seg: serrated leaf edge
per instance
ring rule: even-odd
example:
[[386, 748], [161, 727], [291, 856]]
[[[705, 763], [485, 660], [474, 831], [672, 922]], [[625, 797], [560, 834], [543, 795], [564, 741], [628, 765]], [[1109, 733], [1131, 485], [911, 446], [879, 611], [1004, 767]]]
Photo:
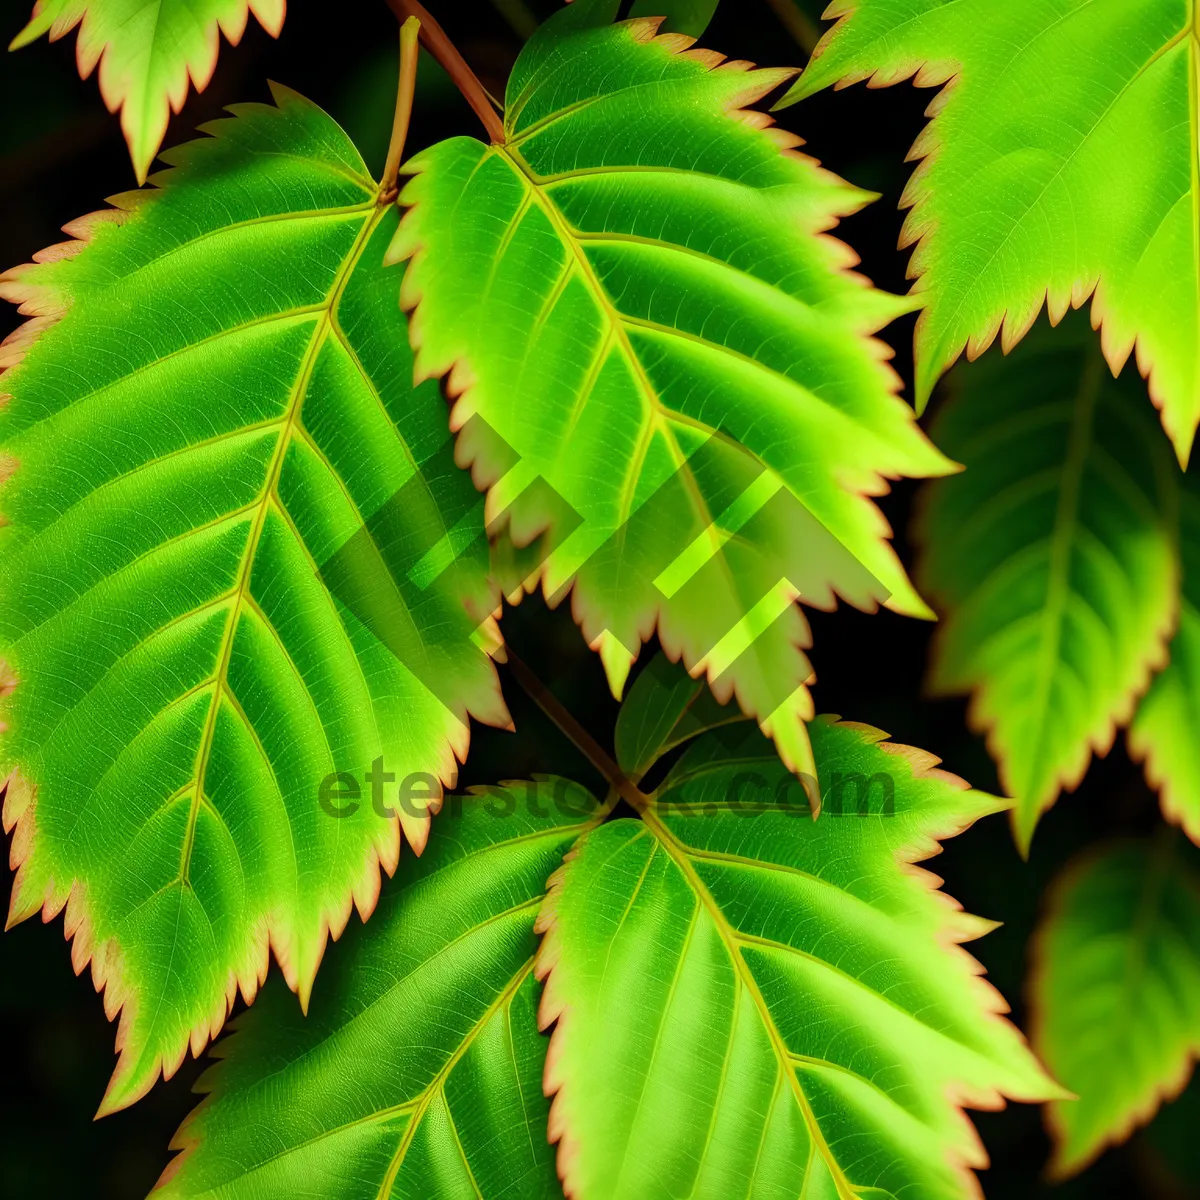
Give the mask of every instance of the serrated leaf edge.
[[[1138, 1129], [1147, 1124], [1163, 1104], [1171, 1103], [1184, 1091], [1200, 1058], [1200, 1032], [1195, 1032], [1185, 1047], [1176, 1073], [1160, 1081], [1158, 1088], [1137, 1107], [1084, 1157], [1068, 1161], [1061, 1157], [1068, 1135], [1055, 1103], [1043, 1105], [1043, 1122], [1055, 1148], [1046, 1170], [1048, 1182], [1061, 1183], [1087, 1169], [1109, 1148], [1122, 1144]], [[1043, 913], [1030, 944], [1030, 967], [1026, 988], [1027, 1004], [1030, 1015], [1030, 1040], [1035, 1047], [1041, 1044], [1045, 1013], [1037, 998], [1038, 981], [1045, 970], [1050, 929], [1065, 902], [1066, 894], [1081, 875], [1098, 859], [1129, 839], [1119, 839], [1091, 848], [1068, 865], [1052, 884], [1043, 906]], [[1078, 1098], [1069, 1093], [1063, 1099], [1070, 1101]]]
[[[112, 43], [91, 37], [91, 10], [98, 0], [91, 0], [67, 20], [56, 21], [48, 27], [48, 41], [53, 42], [64, 37], [77, 27], [76, 52], [77, 69], [81, 79], [87, 80], [99, 64], [99, 87], [102, 99], [110, 113], [121, 112], [121, 125], [139, 185], [145, 183], [151, 165], [167, 133], [171, 111], [178, 115], [188, 98], [190, 84], [197, 93], [203, 92], [211, 81], [219, 56], [221, 34], [233, 48], [241, 42], [251, 13], [272, 38], [278, 38], [285, 20], [287, 0], [241, 0], [231, 22], [213, 18], [205, 28], [207, 42], [204, 57], [194, 62], [183, 61], [177, 69], [172, 84], [163, 96], [161, 117], [140, 130], [128, 107], [130, 84], [127, 74], [115, 77], [107, 69]], [[11, 43], [9, 50], [21, 49], [42, 34], [37, 20], [44, 8], [44, 0], [37, 0], [30, 21]]]
[[[840, 220], [856, 213], [875, 197], [849, 185], [798, 150], [804, 139], [777, 126], [770, 114], [751, 107], [796, 73], [792, 68], [760, 69], [746, 60], [730, 60], [718, 51], [693, 48], [697, 39], [682, 34], [657, 32], [665, 17], [644, 17], [622, 22], [636, 42], [659, 45], [670, 53], [699, 62], [710, 71], [720, 70], [746, 73], [748, 85], [728, 103], [728, 118], [745, 123], [771, 140], [783, 155], [811, 163], [823, 178], [836, 182], [845, 198], [841, 206], [829, 205], [828, 223], [807, 231], [831, 252], [831, 268], [863, 288], [872, 288], [870, 280], [854, 269], [862, 261], [852, 248], [829, 232]], [[446, 363], [430, 361], [423, 335], [421, 267], [428, 250], [417, 234], [421, 201], [406, 203], [403, 189], [399, 201], [407, 207], [387, 260], [410, 262], [401, 287], [400, 305], [408, 317], [416, 382], [439, 379], [450, 405], [450, 431], [459, 433], [476, 409], [470, 395], [478, 384], [467, 355]], [[735, 692], [740, 707], [763, 724], [792, 771], [811, 771], [811, 752], [802, 725], [812, 715], [812, 701], [805, 682], [771, 713], [753, 712], [732, 680], [720, 678], [723, 670], [704, 659], [687, 663], [683, 666], [695, 678], [705, 678], [722, 704]], [[555, 608], [569, 592], [572, 616], [591, 649], [601, 654], [613, 693], [619, 698], [632, 661], [623, 647], [614, 647], [605, 630], [596, 631], [594, 617], [572, 581], [560, 589], [550, 577], [550, 559], [545, 559], [523, 586], [528, 595], [540, 586], [547, 603]], [[904, 404], [900, 394], [903, 382], [890, 363], [895, 351], [875, 335], [888, 318], [871, 316], [855, 329], [876, 362], [883, 389], [896, 404]], [[890, 540], [894, 531], [872, 499], [890, 493], [888, 478], [872, 469], [870, 482], [851, 488], [843, 484], [847, 494], [872, 508], [872, 523], [887, 552], [900, 561]], [[499, 480], [464, 437], [456, 443], [456, 462], [470, 471], [476, 488], [486, 495], [485, 519], [490, 529], [498, 517], [491, 490]], [[683, 647], [664, 621], [662, 606], [647, 616], [638, 631], [644, 645], [657, 634], [672, 660], [683, 658]], [[811, 645], [808, 623], [796, 596], [789, 604], [800, 620], [795, 646], [803, 652]], [[771, 717], [778, 714], [802, 728], [771, 734]], [[913, 590], [920, 608], [909, 615], [934, 617]], [[907, 613], [908, 608], [889, 599], [883, 606]], [[876, 612], [880, 606], [876, 602], [863, 611]], [[548, 530], [533, 530], [529, 541]], [[419, 175], [405, 166], [401, 174]]]
[[[229, 970], [223, 1000], [191, 1030], [174, 1060], [156, 1055], [143, 1085], [131, 1093], [121, 1087], [133, 1068], [126, 1047], [137, 1013], [137, 995], [123, 973], [121, 949], [115, 935], [97, 946], [87, 904], [86, 888], [77, 878], [64, 886], [50, 876], [41, 899], [24, 897], [22, 885], [37, 835], [36, 784], [15, 767], [0, 785], [0, 824], [12, 837], [8, 861], [14, 877], [5, 930], [40, 912], [45, 925], [64, 912], [64, 937], [71, 945], [72, 967], [78, 976], [90, 965], [93, 985], [102, 998], [107, 1020], [119, 1020], [114, 1047], [118, 1060], [95, 1117], [105, 1116], [138, 1102], [162, 1078], [169, 1081], [182, 1065], [189, 1049], [197, 1058], [225, 1024], [240, 992], [247, 1005], [252, 1004], [268, 973], [272, 953], [304, 1011], [330, 939], [338, 941], [355, 909], [364, 923], [370, 918], [380, 895], [383, 871], [391, 878], [398, 866], [403, 842], [400, 816], [392, 816], [382, 844], [368, 846], [361, 872], [338, 905], [323, 912], [316, 932], [311, 978], [302, 979], [296, 969], [293, 943], [279, 938], [273, 913], [258, 922], [246, 960]], [[172, 177], [186, 162], [191, 147], [222, 135], [222, 126], [248, 110], [267, 108], [274, 112], [289, 103], [312, 103], [293, 90], [273, 82], [269, 84], [276, 105], [244, 104], [228, 107], [233, 118], [221, 118], [199, 127], [209, 138], [196, 138], [168, 152], [169, 166], [151, 177], [152, 189], [124, 192], [108, 198], [109, 207], [78, 218], [62, 227], [70, 238], [33, 254], [33, 261], [0, 273], [0, 298], [16, 304], [27, 320], [0, 344], [0, 381], [17, 370], [28, 351], [70, 309], [70, 300], [48, 285], [26, 278], [39, 266], [74, 257], [85, 251], [98, 227], [123, 223], [172, 184]], [[0, 658], [0, 737], [6, 729], [5, 702], [19, 682], [9, 664]], [[0, 454], [0, 492], [17, 468], [17, 460]], [[449, 750], [454, 759], [466, 760], [466, 742]], [[416, 854], [423, 849], [424, 839], [418, 836], [410, 841]], [[11, 401], [11, 393], [0, 393], [0, 407]], [[430, 805], [429, 814], [436, 814], [440, 805]], [[8, 523], [0, 510], [0, 527]]]
[[[221, 1099], [222, 1079], [226, 1062], [237, 1054], [239, 1038], [253, 1014], [247, 1009], [225, 1025], [225, 1035], [213, 1043], [207, 1054], [212, 1060], [191, 1089], [202, 1098], [181, 1122], [168, 1147], [175, 1154], [160, 1175], [151, 1192], [151, 1197], [172, 1181], [189, 1159], [205, 1143], [202, 1128], [204, 1113]], [[413, 1100], [396, 1107], [391, 1111], [415, 1110], [415, 1115], [389, 1166], [388, 1181], [394, 1181], [394, 1172], [400, 1167], [421, 1119], [429, 1104], [485, 1025], [512, 998], [535, 968], [535, 957], [531, 956], [514, 975], [509, 984], [483, 1014], [444, 1065], [421, 1093]], [[497, 790], [526, 787], [527, 780], [505, 779], [494, 785], [473, 785], [466, 789], [468, 796], [481, 798], [493, 795]], [[545, 896], [537, 896], [486, 919], [490, 921], [499, 916], [509, 916], [518, 911], [539, 909], [545, 902]], [[569, 828], [564, 826], [532, 835], [551, 838]], [[483, 853], [506, 846], [506, 842], [495, 842], [474, 853]], [[551, 779], [548, 775], [534, 774], [531, 782], [539, 783]], [[588, 829], [595, 817], [580, 828]], [[584, 837], [585, 833], [578, 836], [573, 846]]]
[[[1037, 799], [1026, 814], [1020, 797], [1014, 796], [1006, 748], [1001, 744], [997, 721], [988, 719], [983, 712], [984, 695], [992, 685], [985, 679], [979, 679], [966, 689], [937, 682], [937, 667], [945, 659], [944, 644], [951, 630], [947, 621], [939, 621], [933, 632], [924, 692], [931, 700], [968, 695], [967, 723], [970, 731], [984, 738], [986, 749], [998, 769], [1002, 786], [1014, 801], [1009, 809], [1014, 838], [1023, 857], [1027, 857], [1039, 819], [1055, 804], [1064, 791], [1070, 795], [1083, 783], [1094, 757], [1102, 759], [1111, 751], [1119, 731], [1127, 728], [1158, 673], [1170, 663], [1170, 647], [1180, 621], [1182, 569], [1177, 551], [1172, 558], [1172, 577], [1164, 582], [1164, 594], [1172, 599], [1149, 638], [1151, 645], [1141, 660], [1133, 680], [1117, 704], [1095, 722], [1073, 756], [1065, 761], [1056, 774], [1053, 789]], [[912, 520], [914, 539], [920, 547], [930, 545], [929, 525], [934, 493], [932, 486], [924, 486], [918, 493]], [[1147, 763], [1147, 778], [1154, 784]]]
[[[1135, 710], [1126, 734], [1126, 743], [1131, 758], [1141, 765], [1148, 786], [1158, 794], [1161, 811], [1165, 819], [1181, 828], [1192, 842], [1200, 846], [1200, 808], [1187, 802], [1185, 786], [1179, 784], [1167, 764], [1159, 741], [1149, 730], [1140, 724]], [[1166, 671], [1171, 665], [1171, 645], [1167, 646], [1167, 661], [1159, 668]], [[1157, 675], [1139, 699], [1139, 705], [1157, 681]], [[1182, 605], [1186, 602], [1181, 599], [1180, 623], [1183, 621]]]
[[[997, 928], [997, 923], [966, 913], [959, 901], [942, 890], [943, 879], [921, 864], [943, 852], [942, 843], [966, 831], [980, 818], [1007, 810], [1011, 802], [975, 790], [962, 778], [941, 768], [938, 757], [920, 748], [885, 741], [889, 735], [870, 725], [844, 720], [835, 715], [821, 715], [815, 720], [858, 732], [868, 744], [906, 761], [915, 779], [934, 779], [979, 798], [975, 808], [916, 838], [912, 844], [896, 851], [895, 862], [900, 871], [914, 879], [943, 905], [946, 919], [936, 933], [937, 944], [970, 975], [982, 1018], [1010, 1026], [1025, 1046], [1028, 1039], [1006, 1018], [1011, 1008], [996, 987], [984, 977], [986, 970], [963, 946]], [[547, 883], [547, 893], [534, 930], [543, 937], [534, 961], [534, 974], [544, 984], [538, 1012], [539, 1029], [550, 1032], [544, 1078], [544, 1092], [551, 1099], [548, 1138], [558, 1146], [557, 1167], [566, 1200], [585, 1200], [578, 1179], [579, 1136], [567, 1116], [571, 1083], [561, 1064], [564, 1043], [576, 1013], [557, 985], [556, 970], [562, 956], [558, 909], [567, 877], [590, 833], [583, 833]], [[989, 1166], [988, 1153], [966, 1110], [999, 1111], [1009, 1098], [1020, 1102], [1042, 1102], [1070, 1097], [1043, 1069], [1044, 1088], [1024, 1095], [1002, 1092], [999, 1088], [973, 1089], [966, 1085], [952, 1085], [946, 1093], [963, 1134], [963, 1152], [948, 1151], [947, 1162], [971, 1200], [985, 1200], [975, 1171]], [[825, 1142], [824, 1135], [805, 1103], [801, 1105], [805, 1124], [838, 1189], [839, 1200], [855, 1200], [858, 1191], [850, 1185]], [[725, 921], [713, 902], [709, 907], [742, 985], [754, 992], [757, 987], [737, 950], [729, 945]], [[646, 822], [680, 870], [688, 874], [677, 858], [678, 842], [657, 822]], [[707, 890], [689, 879], [703, 907]]]
[[[923, 413], [937, 382], [964, 353], [968, 361], [976, 361], [1000, 338], [1002, 353], [1007, 354], [1026, 336], [1045, 307], [1052, 325], [1058, 326], [1070, 308], [1081, 309], [1091, 300], [1090, 321], [1100, 336], [1102, 351], [1114, 377], [1118, 376], [1132, 355], [1183, 469], [1187, 467], [1196, 430], [1176, 427], [1151, 356], [1140, 333], [1119, 342], [1109, 320], [1103, 274], [1098, 271], [1092, 279], [1076, 279], [1069, 291], [1053, 292], [1049, 286], [1018, 320], [1008, 308], [994, 315], [988, 326], [947, 350], [941, 363], [931, 364], [921, 352], [921, 336], [930, 319], [928, 309], [919, 312], [914, 339], [916, 358], [916, 410]], [[955, 87], [965, 68], [955, 59], [914, 59], [888, 71], [882, 69], [848, 72], [832, 84], [837, 91], [864, 81], [870, 89], [890, 87], [910, 79], [915, 87], [941, 88], [924, 111], [929, 120], [905, 158], [918, 164], [903, 190], [899, 207], [908, 210], [900, 236], [898, 249], [914, 248], [905, 274], [913, 281], [912, 293], [917, 296], [929, 290], [937, 223], [922, 210], [933, 191], [926, 181], [940, 147], [939, 114], [952, 99]], [[859, 0], [833, 0], [822, 16], [836, 22], [822, 37], [810, 60], [810, 66], [821, 58], [857, 12]], [[812, 93], [802, 89], [795, 94], [798, 100]], [[803, 78], [795, 87], [803, 89]]]

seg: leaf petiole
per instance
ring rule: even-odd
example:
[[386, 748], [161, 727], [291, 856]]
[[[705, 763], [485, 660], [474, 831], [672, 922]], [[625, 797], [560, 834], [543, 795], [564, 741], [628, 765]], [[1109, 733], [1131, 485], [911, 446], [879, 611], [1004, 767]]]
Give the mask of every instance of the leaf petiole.
[[400, 31], [400, 71], [393, 127], [383, 174], [379, 199], [380, 204], [390, 204], [396, 199], [398, 192], [397, 179], [411, 121], [418, 63], [418, 42], [421, 24], [416, 16], [405, 19]]
[[605, 778], [617, 794], [639, 812], [644, 812], [650, 800], [629, 778], [617, 763], [553, 694], [537, 675], [506, 643], [503, 659], [520, 685], [543, 712], [580, 751]]
[[420, 23], [420, 41], [446, 71], [460, 92], [481, 121], [494, 145], [504, 145], [506, 138], [503, 123], [493, 108], [483, 85], [436, 20], [418, 0], [385, 0], [398, 19], [406, 21], [414, 16]]

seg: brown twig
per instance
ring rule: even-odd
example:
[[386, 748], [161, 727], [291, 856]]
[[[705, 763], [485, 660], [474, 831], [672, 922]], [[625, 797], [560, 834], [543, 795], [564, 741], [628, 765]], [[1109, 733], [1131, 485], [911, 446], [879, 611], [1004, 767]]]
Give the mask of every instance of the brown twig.
[[526, 663], [506, 643], [504, 653], [504, 659], [517, 681], [543, 712], [568, 738], [605, 778], [617, 794], [639, 812], [645, 811], [650, 799], [641, 792], [612, 758], [570, 712], [561, 703]]
[[398, 194], [397, 181], [412, 115], [418, 60], [418, 39], [421, 26], [418, 18], [410, 17], [403, 24], [400, 31], [400, 71], [393, 127], [381, 184], [380, 204], [391, 204]]
[[420, 41], [446, 71], [460, 92], [481, 121], [493, 143], [503, 145], [506, 139], [503, 124], [491, 105], [481, 83], [439, 24], [418, 0], [385, 0], [398, 19], [405, 20], [415, 16], [420, 23]]

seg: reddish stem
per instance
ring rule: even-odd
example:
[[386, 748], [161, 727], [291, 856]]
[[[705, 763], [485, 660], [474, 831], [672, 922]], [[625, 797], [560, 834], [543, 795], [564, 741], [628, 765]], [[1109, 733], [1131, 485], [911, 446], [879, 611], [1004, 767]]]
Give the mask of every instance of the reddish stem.
[[536, 674], [506, 643], [503, 659], [520, 685], [549, 718], [588, 759], [604, 777], [617, 794], [639, 812], [645, 811], [650, 799], [636, 786], [592, 736], [552, 693]]
[[416, 18], [407, 18], [400, 31], [400, 64], [398, 90], [393, 127], [384, 171], [381, 183], [380, 203], [392, 204], [398, 193], [397, 180], [411, 119], [417, 70], [417, 51], [420, 24]]

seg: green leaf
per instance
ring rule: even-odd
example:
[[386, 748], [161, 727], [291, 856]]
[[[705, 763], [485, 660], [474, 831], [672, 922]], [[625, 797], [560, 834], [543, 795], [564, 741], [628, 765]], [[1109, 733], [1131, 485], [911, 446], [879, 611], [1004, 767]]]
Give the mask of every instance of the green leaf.
[[1031, 993], [1035, 1009], [1034, 1042], [1050, 1068], [1079, 1099], [1055, 1102], [1046, 1111], [1055, 1142], [1052, 1172], [1060, 1178], [1080, 1171], [1109, 1144], [1119, 1143], [1185, 1086], [1200, 1048], [1200, 880], [1194, 851], [1167, 841], [1113, 843], [1070, 866], [1060, 877], [1038, 938]]
[[[324, 810], [321, 781], [341, 771], [361, 779], [376, 759], [413, 788], [401, 822], [419, 850], [436, 797], [467, 751], [467, 715], [508, 722], [492, 666], [470, 639], [475, 624], [454, 594], [407, 580], [447, 525], [482, 532], [477, 494], [452, 462], [442, 399], [433, 385], [414, 390], [405, 325], [394, 304], [399, 274], [380, 265], [397, 220], [341, 129], [307, 100], [277, 88], [278, 108], [249, 104], [167, 158], [180, 165], [154, 190], [115, 198], [116, 207], [67, 227], [79, 238], [4, 276], [0, 289], [34, 318], [5, 348], [11, 402], [0, 411], [0, 447], [19, 467], [2, 494], [8, 525], [0, 531], [0, 655], [16, 688], [4, 703], [0, 781], [6, 781], [5, 828], [16, 826], [10, 922], [63, 909], [78, 971], [89, 962], [111, 1017], [122, 1009], [118, 1064], [102, 1110], [128, 1105], [219, 1030], [239, 989], [250, 1000], [267, 972], [269, 946], [305, 1004], [330, 930], [336, 938], [355, 903], [365, 917], [378, 896], [380, 865], [394, 871], [401, 843], [394, 803], [378, 815], [366, 800], [338, 820]], [[372, 553], [392, 597], [386, 614], [411, 651], [404, 662], [320, 582], [316, 572], [346, 545]], [[464, 555], [455, 581], [486, 580], [486, 552]], [[400, 494], [405, 506], [389, 530], [370, 523]]]
[[840, 17], [787, 99], [793, 101], [827, 86], [865, 79], [879, 87], [914, 76], [919, 87], [953, 82], [930, 106], [934, 118], [911, 152], [923, 160], [903, 197], [910, 212], [903, 242], [918, 243], [910, 268], [927, 303], [917, 331], [917, 394], [922, 406], [939, 376], [965, 349], [974, 358], [998, 335], [1008, 349], [1029, 329], [1046, 300], [1053, 320], [1093, 296], [1092, 319], [1101, 330], [1106, 357], [1116, 373], [1133, 351], [1181, 461], [1186, 462], [1200, 415], [1200, 276], [1200, 200], [1195, 165], [1199, 126], [1194, 85], [1200, 46], [1191, 0], [836, 0], [825, 15]]
[[698, 37], [702, 35], [714, 16], [719, 0], [636, 0], [629, 13], [630, 17], [666, 17], [665, 23], [661, 27], [663, 32], [679, 33], [691, 37]]
[[1139, 382], [1128, 375], [1113, 381], [1082, 319], [1057, 332], [1039, 328], [1009, 359], [988, 359], [958, 375], [957, 393], [934, 422], [934, 437], [968, 468], [961, 476], [931, 486], [920, 527], [919, 579], [944, 612], [930, 679], [936, 694], [973, 693], [971, 723], [986, 734], [1006, 791], [1015, 798], [1013, 825], [1022, 851], [1027, 850], [1040, 814], [1083, 778], [1093, 751], [1104, 755], [1157, 667], [1163, 664], [1177, 609], [1177, 467], [1148, 406], [1136, 402]]
[[[585, 835], [555, 880], [538, 925], [546, 931], [536, 969], [546, 980], [541, 1019], [555, 1021], [545, 1080], [555, 1095], [549, 1123], [568, 1195], [619, 1200], [816, 1197], [913, 1196], [934, 1200], [978, 1195], [969, 1168], [985, 1165], [983, 1150], [958, 1105], [999, 1106], [1003, 1095], [1036, 1101], [1063, 1094], [1045, 1077], [972, 958], [958, 946], [991, 928], [936, 892], [937, 878], [911, 865], [1003, 802], [970, 790], [921, 751], [883, 744], [880, 732], [823, 718], [811, 730], [826, 797], [822, 817], [810, 819], [802, 790], [751, 726], [743, 746], [730, 752], [716, 736], [695, 743], [675, 767], [643, 822], [617, 819]], [[867, 814], [841, 805], [838, 790], [864, 786]]]
[[745, 719], [736, 706], [720, 706], [702, 681], [693, 679], [677, 664], [660, 651], [638, 676], [619, 711], [615, 732], [615, 747], [619, 764], [636, 783], [666, 752], [716, 727], [739, 723]]
[[[433, 831], [425, 854], [387, 891], [371, 924], [324, 971], [306, 1021], [278, 988], [269, 990], [214, 1052], [224, 1059], [201, 1079], [200, 1090], [212, 1093], [182, 1127], [172, 1146], [184, 1152], [168, 1169], [156, 1198], [178, 1200], [319, 1196], [324, 1200], [441, 1200], [469, 1196], [500, 1200], [548, 1200], [561, 1195], [545, 1130], [548, 1106], [541, 1087], [546, 1041], [537, 1034], [533, 924], [547, 880], [597, 804], [584, 790], [561, 779], [452, 798]], [[535, 816], [535, 799], [547, 815]]]
[[[665, 649], [764, 724], [790, 766], [812, 770], [803, 722], [811, 713], [806, 623], [794, 600], [831, 608], [837, 594], [869, 611], [882, 601], [899, 612], [928, 615], [887, 540], [888, 528], [869, 498], [886, 490], [886, 477], [945, 473], [951, 466], [922, 435], [872, 334], [909, 304], [874, 291], [849, 271], [854, 256], [825, 232], [868, 198], [793, 151], [797, 140], [748, 107], [790, 77], [788, 70], [754, 71], [656, 32], [651, 19], [593, 28], [574, 4], [539, 30], [517, 61], [508, 86], [504, 146], [455, 137], [417, 156], [401, 200], [410, 207], [390, 256], [413, 259], [404, 287], [421, 377], [448, 377], [456, 431], [478, 414], [519, 457], [496, 459], [468, 430], [457, 449], [488, 493], [488, 520], [504, 514], [518, 546], [548, 529], [560, 532], [543, 567], [542, 587], [556, 601], [573, 585], [574, 612], [618, 695], [643, 641], [657, 631]], [[543, 500], [548, 492], [570, 506], [575, 523], [562, 529]]]
[[1181, 508], [1181, 551], [1183, 578], [1178, 630], [1169, 648], [1169, 663], [1156, 679], [1140, 704], [1129, 733], [1130, 748], [1135, 757], [1145, 760], [1147, 778], [1159, 790], [1163, 815], [1182, 826], [1192, 840], [1200, 844], [1200, 756], [1197, 752], [1197, 732], [1200, 728], [1200, 481], [1194, 472], [1184, 477]]
[[166, 133], [171, 109], [179, 113], [188, 95], [189, 81], [203, 92], [215, 70], [221, 33], [235, 46], [241, 39], [251, 12], [272, 36], [278, 37], [285, 17], [285, 0], [38, 0], [31, 20], [10, 44], [10, 51], [24, 47], [49, 31], [50, 41], [58, 40], [78, 25], [77, 60], [81, 77], [86, 79], [99, 63], [99, 83], [102, 97], [111, 112], [121, 111], [121, 123], [139, 183], [143, 183]]

